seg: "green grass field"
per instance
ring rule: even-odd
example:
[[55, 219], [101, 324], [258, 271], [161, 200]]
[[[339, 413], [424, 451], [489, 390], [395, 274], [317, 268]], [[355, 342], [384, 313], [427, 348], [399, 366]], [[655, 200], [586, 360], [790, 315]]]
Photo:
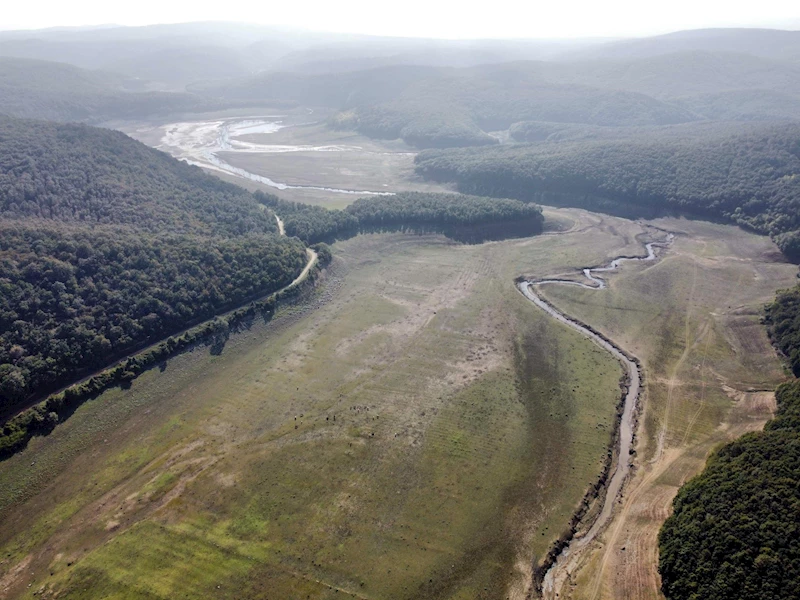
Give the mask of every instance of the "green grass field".
[[[26, 451], [0, 464], [0, 501], [3, 586], [8, 597], [26, 597], [34, 592], [66, 598], [336, 597], [340, 594], [372, 598], [502, 598], [527, 584], [532, 563], [561, 532], [587, 487], [597, 478], [609, 440], [620, 372], [614, 360], [574, 332], [553, 323], [515, 291], [511, 275], [529, 268], [565, 268], [587, 258], [556, 236], [478, 246], [458, 246], [437, 237], [361, 236], [335, 247], [337, 260], [328, 301], [312, 300], [315, 309], [297, 317], [286, 314], [234, 337], [219, 357], [200, 348], [138, 378], [129, 390], [115, 389], [83, 406], [47, 438], [35, 439]], [[605, 245], [609, 252], [621, 241], [610, 236]]]
[[[7, 597], [110, 598], [523, 598], [533, 566], [563, 529], [604, 462], [619, 394], [620, 365], [577, 332], [555, 323], [514, 289], [514, 276], [555, 274], [638, 251], [639, 224], [577, 211], [545, 211], [566, 233], [474, 246], [455, 245], [435, 236], [367, 235], [334, 245], [335, 268], [306, 310], [292, 309], [231, 338], [220, 356], [202, 347], [142, 376], [127, 390], [115, 389], [84, 405], [48, 437], [34, 439], [25, 451], [0, 464], [0, 595]], [[664, 374], [653, 366], [662, 354], [668, 367], [680, 353], [679, 334], [685, 333], [685, 298], [693, 283], [681, 261], [697, 261], [702, 267], [693, 297], [717, 274], [726, 287], [707, 292], [703, 298], [753, 287], [746, 277], [727, 283], [743, 266], [725, 258], [725, 240], [767, 248], [762, 240], [730, 228], [712, 226], [706, 242], [683, 237], [667, 260], [646, 268], [626, 266], [606, 293], [550, 288], [553, 301], [612, 334], [622, 346], [643, 354], [654, 384]], [[674, 407], [672, 422], [694, 424], [669, 430], [668, 443], [698, 435], [729, 412], [730, 403], [713, 390], [710, 364], [699, 376], [708, 389], [703, 411]], [[701, 345], [722, 375], [739, 371], [720, 325], [719, 334]], [[790, 268], [771, 262], [759, 271], [758, 300], [790, 280]], [[741, 378], [755, 384], [766, 367], [770, 383], [779, 376], [774, 357], [756, 361]], [[641, 340], [652, 326], [672, 335], [660, 349]], [[648, 416], [648, 439], [656, 439], [659, 416]]]

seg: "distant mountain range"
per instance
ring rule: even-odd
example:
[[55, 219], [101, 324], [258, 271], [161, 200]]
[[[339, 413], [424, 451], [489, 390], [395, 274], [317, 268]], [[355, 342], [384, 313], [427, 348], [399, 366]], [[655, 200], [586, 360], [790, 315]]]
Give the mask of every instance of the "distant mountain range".
[[320, 106], [335, 111], [331, 126], [355, 129], [373, 137], [398, 138], [422, 148], [496, 144], [494, 132], [528, 120], [598, 126], [653, 126], [705, 121], [783, 121], [800, 119], [800, 32], [768, 29], [703, 29], [632, 40], [543, 41], [539, 40], [438, 40], [318, 33], [236, 23], [189, 23], [174, 25], [0, 32], [0, 111], [16, 116], [95, 122], [196, 112], [239, 106]]

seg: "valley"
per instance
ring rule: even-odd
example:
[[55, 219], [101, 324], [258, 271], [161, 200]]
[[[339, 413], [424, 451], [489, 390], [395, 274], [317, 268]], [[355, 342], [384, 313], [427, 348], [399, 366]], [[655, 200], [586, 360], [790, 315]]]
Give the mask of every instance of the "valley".
[[285, 199], [341, 209], [358, 197], [393, 193], [399, 191], [448, 191], [447, 186], [426, 182], [414, 175], [414, 157], [417, 151], [399, 141], [384, 141], [371, 139], [353, 132], [332, 130], [325, 123], [330, 112], [323, 109], [298, 108], [264, 116], [231, 116], [226, 113], [210, 114], [208, 120], [155, 125], [131, 123], [118, 124], [121, 129], [140, 141], [164, 151], [181, 160], [199, 166], [238, 184], [274, 193], [278, 190]]
[[0, 31], [0, 600], [260, 600], [357, 598], [363, 600], [792, 600], [800, 594], [800, 557], [795, 514], [800, 496], [800, 31], [756, 28], [691, 29], [647, 37], [551, 39], [393, 37], [359, 29], [349, 10], [335, 6], [353, 25], [353, 34], [250, 23], [203, 22]]
[[[642, 252], [640, 223], [573, 210], [549, 210], [550, 233], [536, 238], [471, 246], [454, 245], [437, 236], [365, 235], [334, 245], [334, 265], [309, 307], [287, 308], [272, 321], [232, 337], [221, 355], [200, 348], [170, 360], [164, 369], [145, 372], [128, 390], [114, 389], [83, 405], [70, 420], [1, 465], [2, 513], [23, 516], [2, 521], [5, 596], [83, 597], [83, 590], [136, 597], [173, 595], [235, 597], [246, 580], [249, 597], [353, 595], [357, 597], [524, 598], [530, 587], [533, 567], [562, 533], [577, 505], [602, 470], [614, 427], [621, 371], [616, 360], [581, 334], [561, 325], [514, 290], [514, 277], [540, 278]], [[794, 276], [793, 266], [773, 261], [769, 241], [729, 227], [670, 221], [657, 224], [679, 234], [670, 250], [656, 263], [627, 264], [607, 276], [608, 289], [597, 291], [570, 286], [542, 288], [548, 301], [596, 328], [643, 359], [646, 373], [642, 426], [638, 429], [633, 485], [657, 455], [685, 457], [678, 474], [697, 467], [710, 443], [756, 426], [771, 414], [767, 393], [752, 399], [748, 386], [767, 388], [782, 378], [776, 356], [748, 314]], [[685, 341], [703, 333], [701, 382], [670, 384], [679, 391], [667, 400], [660, 372], [687, 369]], [[713, 302], [723, 285], [739, 284], [736, 306], [722, 312]], [[662, 344], [653, 350], [636, 325], [652, 321], [664, 329]], [[685, 260], [697, 265], [698, 278], [675, 287], [674, 270]], [[761, 338], [760, 353], [742, 356], [737, 344]], [[631, 513], [615, 509], [610, 533]], [[657, 453], [660, 429], [668, 409], [667, 436]], [[745, 250], [730, 253], [732, 239]], [[745, 367], [748, 379], [730, 374]]]

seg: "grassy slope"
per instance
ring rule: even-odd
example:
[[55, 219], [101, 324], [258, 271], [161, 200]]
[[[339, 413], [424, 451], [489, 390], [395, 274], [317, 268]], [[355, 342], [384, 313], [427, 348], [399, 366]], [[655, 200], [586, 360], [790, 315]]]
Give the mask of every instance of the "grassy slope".
[[[10, 597], [24, 596], [46, 584], [68, 592], [61, 597], [242, 597], [337, 597], [336, 588], [360, 598], [502, 598], [519, 595], [528, 579], [531, 557], [540, 557], [562, 528], [587, 485], [596, 477], [608, 438], [619, 370], [614, 362], [577, 334], [552, 323], [513, 290], [512, 277], [521, 273], [539, 276], [637, 251], [637, 224], [573, 211], [550, 212], [580, 216], [574, 233], [469, 247], [445, 245], [431, 238], [365, 235], [337, 246], [343, 285], [323, 307], [283, 327], [280, 319], [232, 339], [224, 353], [216, 358], [200, 351], [172, 360], [164, 372], [150, 371], [127, 391], [115, 390], [80, 408], [78, 415], [18, 456], [0, 464], [0, 570]], [[645, 270], [628, 264], [610, 291], [580, 298], [581, 290], [547, 290], [568, 310], [600, 325], [652, 365], [659, 356], [670, 366], [682, 352], [680, 340], [660, 350], [638, 335], [649, 325], [684, 334], [688, 289], [678, 261], [696, 261], [700, 268], [692, 304], [699, 315], [726, 292], [720, 281], [756, 303], [791, 277], [791, 266], [761, 264], [757, 257], [770, 247], [765, 240], [726, 227], [702, 226], [698, 243], [680, 237], [670, 258]], [[705, 380], [707, 403], [687, 439], [702, 442], [720, 419], [731, 418], [730, 401], [720, 394], [711, 367], [726, 376], [740, 368], [722, 333], [707, 344], [714, 362], [697, 371]], [[697, 411], [684, 399], [675, 404], [666, 454], [678, 443]], [[604, 304], [634, 302], [632, 328], [601, 320]], [[752, 382], [769, 382], [779, 376], [774, 356], [745, 370]], [[659, 372], [648, 375], [650, 406], [658, 406]], [[741, 418], [727, 433], [759, 423], [742, 411]], [[700, 467], [704, 450], [696, 445], [687, 468]], [[634, 294], [618, 294], [623, 281]]]
[[22, 596], [46, 583], [65, 592], [62, 597], [172, 597], [179, 591], [189, 597], [241, 597], [243, 585], [248, 597], [334, 597], [333, 587], [370, 597], [504, 598], [506, 584], [525, 585], [532, 556], [542, 555], [599, 469], [609, 435], [619, 369], [605, 353], [550, 321], [514, 291], [511, 276], [523, 269], [564, 267], [615, 252], [620, 241], [598, 231], [598, 256], [575, 249], [559, 237], [471, 247], [450, 246], [428, 238], [365, 236], [340, 245], [336, 251], [346, 268], [342, 290], [324, 307], [265, 338], [255, 328], [216, 358], [199, 352], [172, 360], [164, 373], [149, 371], [127, 391], [115, 390], [80, 408], [77, 415], [47, 438], [35, 440], [26, 452], [0, 465], [2, 574], [31, 557], [10, 596]]
[[766, 239], [727, 227], [698, 222], [664, 220], [659, 223], [668, 229], [687, 232], [689, 236], [679, 235], [663, 261], [650, 265], [633, 266], [614, 278], [606, 295], [582, 290], [547, 288], [547, 296], [568, 312], [597, 326], [643, 359], [646, 371], [646, 409], [638, 446], [639, 472], [631, 483], [620, 513], [603, 538], [603, 546], [590, 555], [576, 578], [578, 585], [568, 598], [659, 598], [655, 538], [677, 489], [686, 478], [702, 469], [707, 452], [717, 444], [763, 425], [773, 407], [772, 393], [755, 391], [772, 388], [786, 377], [758, 319], [764, 304], [773, 298], [775, 290], [791, 285], [797, 267], [776, 261], [775, 247]]

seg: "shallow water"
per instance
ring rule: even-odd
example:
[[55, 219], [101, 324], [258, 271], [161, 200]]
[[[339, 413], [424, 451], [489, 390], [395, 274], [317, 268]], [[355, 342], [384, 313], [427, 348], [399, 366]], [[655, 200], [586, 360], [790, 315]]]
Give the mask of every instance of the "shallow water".
[[238, 139], [243, 136], [255, 134], [270, 134], [290, 126], [284, 124], [281, 116], [272, 116], [190, 122], [179, 122], [163, 126], [164, 134], [158, 149], [165, 151], [190, 164], [264, 184], [279, 190], [294, 189], [313, 190], [345, 194], [370, 195], [394, 195], [390, 192], [350, 189], [344, 189], [310, 185], [293, 185], [277, 181], [232, 165], [219, 155], [223, 152], [232, 153], [340, 152], [362, 151], [362, 147], [351, 145], [296, 145], [256, 143]]

